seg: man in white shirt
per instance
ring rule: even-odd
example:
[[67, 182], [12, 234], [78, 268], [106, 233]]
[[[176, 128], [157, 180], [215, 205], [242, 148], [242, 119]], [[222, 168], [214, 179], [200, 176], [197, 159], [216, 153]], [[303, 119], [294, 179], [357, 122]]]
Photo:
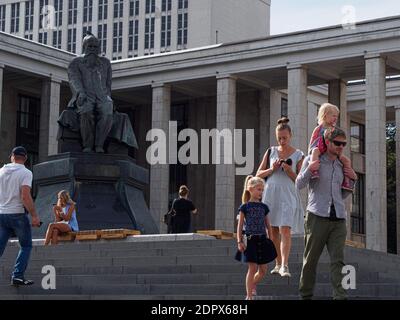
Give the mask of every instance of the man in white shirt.
[[32, 172], [25, 167], [25, 163], [27, 159], [27, 150], [23, 147], [16, 147], [12, 150], [11, 157], [11, 163], [4, 165], [0, 170], [0, 257], [2, 256], [10, 237], [14, 234], [19, 238], [20, 249], [11, 278], [11, 285], [32, 285], [33, 281], [24, 279], [24, 273], [28, 265], [32, 244], [31, 226], [28, 218], [25, 209], [31, 214], [33, 227], [40, 227], [40, 221], [31, 196], [32, 178]]

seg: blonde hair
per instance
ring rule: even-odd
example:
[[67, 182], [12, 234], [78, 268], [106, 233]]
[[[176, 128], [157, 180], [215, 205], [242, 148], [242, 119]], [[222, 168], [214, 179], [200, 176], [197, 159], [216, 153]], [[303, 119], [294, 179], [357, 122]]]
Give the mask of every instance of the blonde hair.
[[61, 200], [66, 204], [71, 204], [75, 205], [75, 203], [71, 198], [69, 192], [65, 190], [61, 190], [58, 194], [58, 198]]
[[276, 132], [284, 130], [288, 130], [290, 134], [291, 136], [292, 134], [292, 130], [289, 124], [287, 124], [291, 121], [286, 117], [281, 117], [277, 122]]
[[319, 109], [317, 118], [318, 122], [319, 125], [323, 124], [327, 115], [335, 112], [339, 115], [340, 111], [338, 107], [335, 105], [328, 103], [323, 103]]
[[189, 194], [189, 190], [187, 186], [183, 185], [179, 188], [179, 196], [184, 197], [188, 195]]
[[244, 183], [244, 187], [242, 197], [242, 204], [249, 202], [251, 195], [249, 189], [258, 185], [261, 184], [264, 186], [265, 183], [264, 180], [259, 177], [253, 177], [252, 175], [248, 175], [250, 176], [247, 176]]

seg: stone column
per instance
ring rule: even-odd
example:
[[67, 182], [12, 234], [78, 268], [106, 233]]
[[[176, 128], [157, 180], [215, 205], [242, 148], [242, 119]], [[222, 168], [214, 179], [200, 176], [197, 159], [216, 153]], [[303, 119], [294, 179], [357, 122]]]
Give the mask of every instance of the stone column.
[[[82, 49], [83, 37], [83, 33], [82, 35], [83, 29], [82, 30], [83, 20], [83, 6], [84, 2], [82, 1], [78, 1], [77, 4], [77, 22], [74, 26], [76, 29], [76, 54], [79, 55], [82, 53], [83, 47]], [[108, 6], [113, 8], [113, 4], [112, 6], [110, 2]]]
[[385, 77], [386, 73], [385, 59], [378, 55], [365, 56], [366, 70], [366, 247], [373, 250], [387, 252], [387, 185], [386, 170], [387, 169], [386, 158], [386, 81]]
[[44, 80], [42, 85], [41, 104], [40, 124], [39, 145], [39, 161], [42, 162], [46, 160], [47, 156], [57, 154], [58, 152], [58, 144], [57, 137], [58, 125], [57, 121], [60, 113], [60, 89], [61, 81], [53, 78]]
[[3, 145], [2, 131], [3, 129], [2, 121], [4, 120], [3, 117], [3, 111], [4, 113], [3, 106], [3, 89], [4, 71], [4, 67], [6, 67], [2, 64], [0, 64], [0, 145]]
[[397, 192], [396, 199], [397, 207], [396, 222], [397, 226], [396, 230], [397, 234], [397, 254], [400, 254], [400, 105], [395, 107], [396, 129], [396, 184], [396, 194]]
[[259, 162], [255, 164], [255, 171], [257, 167], [261, 162], [266, 151], [270, 145], [270, 90], [266, 88], [259, 91], [259, 157], [257, 162]]
[[[159, 228], [161, 234], [167, 231], [165, 224], [162, 221], [162, 217], [168, 211], [169, 191], [169, 164], [168, 163], [152, 164], [150, 172], [150, 210], [154, 220]], [[162, 85], [153, 85], [152, 102], [152, 129], [160, 129], [165, 133], [167, 146], [169, 145], [168, 137], [169, 135], [169, 126], [171, 103], [171, 86], [160, 84]], [[166, 153], [167, 157], [166, 159], [168, 162], [168, 147]]]
[[[216, 183], [215, 212], [215, 229], [219, 229], [231, 232], [234, 231], [235, 211], [235, 165], [233, 161], [233, 142], [230, 154], [226, 154], [223, 145], [220, 149], [219, 164], [216, 165]], [[234, 131], [236, 124], [236, 78], [228, 76], [222, 76], [217, 79], [217, 130], [221, 130], [228, 129], [231, 133], [233, 138]], [[231, 164], [224, 164], [224, 158], [231, 159]], [[224, 139], [224, 144], [228, 142]]]
[[301, 150], [306, 154], [308, 147], [307, 127], [308, 125], [308, 112], [307, 89], [307, 71], [303, 66], [297, 65], [292, 66], [288, 66], [288, 116], [290, 120], [290, 124], [293, 131], [292, 146]]
[[276, 90], [272, 89], [270, 89], [270, 115], [269, 120], [270, 118], [269, 141], [269, 146], [273, 146], [277, 144], [276, 138], [276, 134], [275, 129], [276, 131], [277, 123], [278, 119], [280, 119], [282, 114], [282, 96], [280, 92]]
[[[329, 89], [328, 102], [334, 104], [339, 108], [340, 112], [339, 120], [337, 125], [346, 132], [348, 144], [344, 150], [344, 154], [348, 157], [351, 158], [350, 147], [350, 125], [349, 118], [347, 110], [347, 87], [345, 82], [340, 79], [331, 80], [328, 84]], [[351, 211], [352, 197], [348, 197], [345, 201], [346, 208], [347, 212], [347, 238], [351, 240]]]
[[318, 109], [316, 104], [311, 101], [308, 101], [308, 113], [307, 120], [308, 118], [307, 133], [307, 137], [310, 139], [312, 135], [312, 133], [315, 127], [318, 125], [317, 120]]

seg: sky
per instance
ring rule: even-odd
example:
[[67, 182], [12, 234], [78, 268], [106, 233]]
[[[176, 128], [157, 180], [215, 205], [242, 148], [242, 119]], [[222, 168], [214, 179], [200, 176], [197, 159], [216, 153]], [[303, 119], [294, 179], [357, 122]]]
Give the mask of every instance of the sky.
[[400, 0], [322, 0], [271, 0], [271, 35], [311, 29], [340, 24], [355, 20], [356, 21], [362, 21], [396, 15], [400, 15]]

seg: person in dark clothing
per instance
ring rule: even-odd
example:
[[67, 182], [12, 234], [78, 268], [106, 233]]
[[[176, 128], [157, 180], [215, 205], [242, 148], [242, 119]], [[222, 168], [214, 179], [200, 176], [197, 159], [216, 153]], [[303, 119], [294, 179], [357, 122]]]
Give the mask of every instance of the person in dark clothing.
[[175, 214], [173, 218], [172, 225], [172, 233], [189, 233], [191, 228], [191, 214], [197, 214], [197, 210], [192, 201], [188, 199], [189, 189], [184, 185], [179, 188], [179, 198], [174, 200], [173, 205], [172, 203], [172, 208]]

